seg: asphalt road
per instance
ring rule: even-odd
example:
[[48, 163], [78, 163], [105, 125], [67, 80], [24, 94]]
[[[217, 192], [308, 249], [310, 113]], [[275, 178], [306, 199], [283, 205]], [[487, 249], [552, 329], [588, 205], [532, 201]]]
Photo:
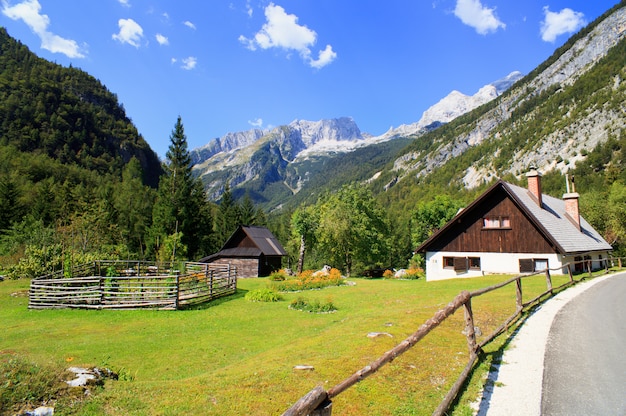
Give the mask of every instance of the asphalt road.
[[626, 416], [626, 274], [598, 283], [569, 302], [558, 312], [551, 326], [545, 352], [541, 406], [541, 413], [546, 416], [571, 415], [613, 415]]

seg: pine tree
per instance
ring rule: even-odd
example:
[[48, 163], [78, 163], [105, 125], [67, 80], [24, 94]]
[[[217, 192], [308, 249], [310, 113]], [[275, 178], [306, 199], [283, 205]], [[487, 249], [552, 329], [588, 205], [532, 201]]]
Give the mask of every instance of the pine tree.
[[187, 146], [187, 141], [180, 115], [170, 137], [170, 145], [166, 154], [166, 162], [163, 167], [165, 174], [160, 181], [157, 193], [157, 197], [153, 210], [153, 223], [151, 229], [152, 249], [158, 253], [159, 247], [166, 238], [175, 234], [182, 233], [181, 239], [182, 245], [188, 249], [186, 253], [177, 252], [175, 257], [192, 259], [199, 255], [206, 255], [211, 248], [209, 244], [212, 227], [212, 220], [210, 216], [210, 207], [200, 180], [193, 177], [191, 159]]

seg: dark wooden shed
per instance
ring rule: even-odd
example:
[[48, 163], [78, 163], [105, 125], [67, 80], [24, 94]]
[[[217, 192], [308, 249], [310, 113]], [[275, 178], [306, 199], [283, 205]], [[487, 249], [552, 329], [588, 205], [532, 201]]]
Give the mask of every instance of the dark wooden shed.
[[237, 268], [238, 277], [264, 277], [281, 268], [282, 258], [288, 254], [277, 239], [267, 228], [258, 226], [239, 226], [227, 241], [219, 252], [203, 258], [198, 261], [205, 263], [228, 264]]

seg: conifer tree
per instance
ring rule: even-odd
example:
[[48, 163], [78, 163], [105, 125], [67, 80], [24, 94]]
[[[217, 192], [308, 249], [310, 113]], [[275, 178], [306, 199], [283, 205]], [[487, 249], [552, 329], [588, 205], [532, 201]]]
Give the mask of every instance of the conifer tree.
[[186, 253], [176, 252], [176, 258], [182, 258], [193, 259], [197, 256], [205, 256], [213, 248], [209, 246], [212, 223], [208, 201], [200, 180], [193, 177], [191, 159], [187, 146], [187, 140], [180, 115], [170, 137], [170, 145], [166, 155], [166, 161], [163, 167], [165, 172], [159, 183], [156, 201], [153, 210], [153, 223], [151, 228], [152, 250], [158, 251], [160, 246], [169, 236], [180, 235], [182, 245], [188, 249]]

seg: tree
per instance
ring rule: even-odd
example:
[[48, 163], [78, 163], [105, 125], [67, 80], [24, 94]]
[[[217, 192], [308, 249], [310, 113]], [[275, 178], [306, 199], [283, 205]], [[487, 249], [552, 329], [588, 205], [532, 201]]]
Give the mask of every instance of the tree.
[[446, 195], [436, 195], [433, 200], [425, 202], [420, 202], [412, 213], [410, 221], [411, 235], [411, 239], [415, 249], [418, 246], [449, 221], [458, 211], [464, 205], [461, 201], [453, 199]]
[[177, 257], [185, 256], [192, 258], [208, 249], [206, 245], [212, 231], [212, 221], [207, 198], [200, 180], [193, 177], [191, 159], [187, 146], [187, 140], [180, 115], [170, 136], [170, 145], [166, 154], [166, 162], [163, 166], [165, 173], [160, 180], [152, 215], [153, 221], [151, 228], [152, 248], [155, 252], [159, 251], [161, 245], [169, 236], [181, 234], [180, 239], [181, 247], [186, 247], [187, 253], [177, 253]]
[[0, 179], [0, 204], [0, 233], [11, 227], [16, 222], [21, 219], [22, 209], [21, 203], [19, 201], [19, 192], [14, 182], [10, 179], [5, 177]]
[[217, 228], [218, 233], [218, 237], [222, 244], [225, 242], [240, 224], [239, 220], [240, 216], [240, 209], [233, 197], [228, 183], [226, 183], [222, 195], [219, 206], [219, 216]]
[[320, 217], [316, 235], [317, 247], [330, 262], [337, 265], [341, 265], [349, 276], [356, 267], [365, 267], [380, 264], [387, 259], [389, 248], [388, 240], [389, 232], [389, 224], [384, 212], [376, 203], [370, 191], [363, 187], [354, 185], [343, 186], [337, 193], [328, 194], [320, 199], [316, 205]]
[[292, 229], [297, 238], [299, 238], [300, 242], [299, 254], [297, 268], [297, 273], [302, 273], [304, 265], [305, 253], [307, 247], [307, 243], [314, 239], [319, 220], [314, 207], [310, 206], [308, 207], [299, 207], [292, 215], [291, 219]]

